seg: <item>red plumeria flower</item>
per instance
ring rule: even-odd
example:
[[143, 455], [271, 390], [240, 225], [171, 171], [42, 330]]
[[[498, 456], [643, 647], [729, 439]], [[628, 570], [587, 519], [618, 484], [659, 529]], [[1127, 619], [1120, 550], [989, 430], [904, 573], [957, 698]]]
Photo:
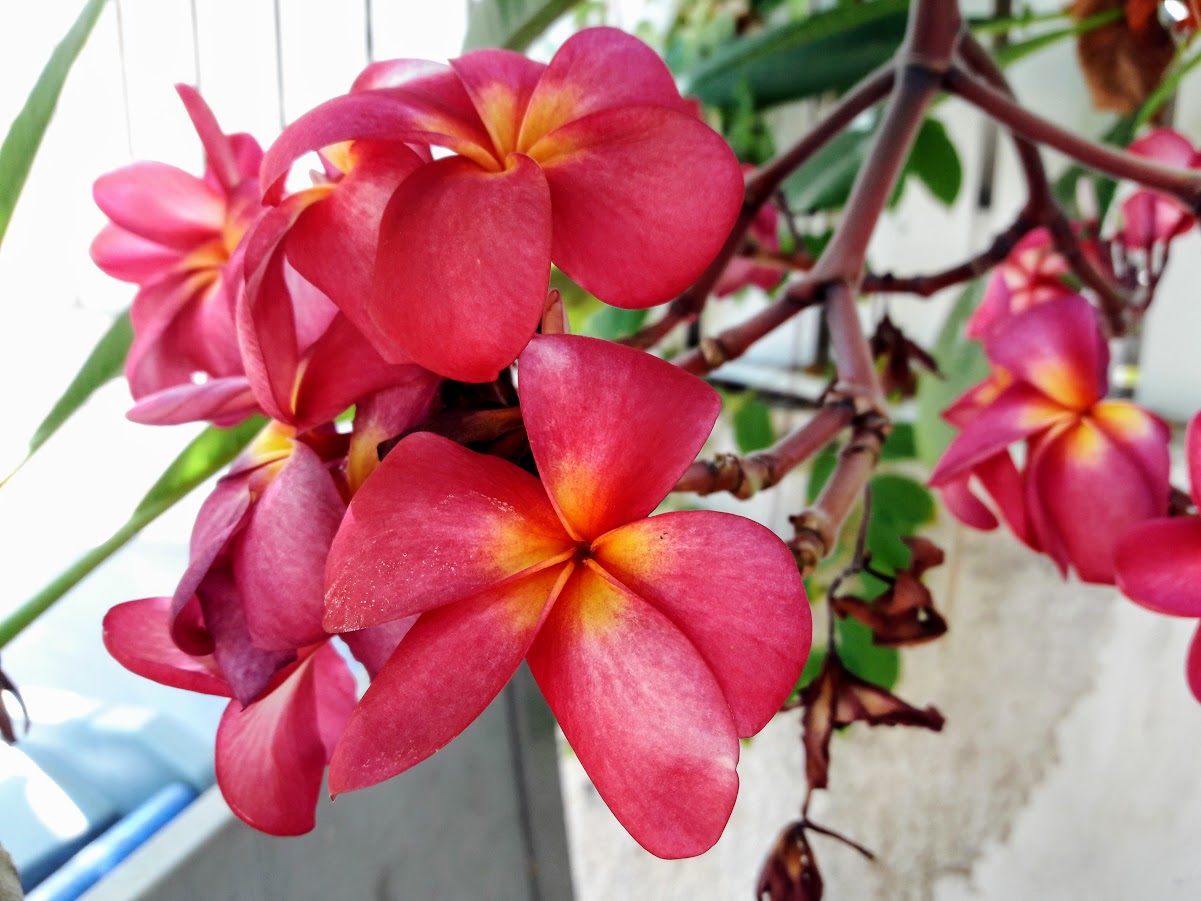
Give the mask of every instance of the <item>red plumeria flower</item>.
[[[267, 153], [262, 173], [269, 200], [277, 200], [288, 168], [302, 154], [347, 141], [448, 148], [453, 154], [407, 170], [413, 153], [396, 152], [405, 175], [398, 180], [385, 162], [374, 167], [374, 186], [393, 185], [384, 205], [363, 214], [363, 227], [378, 228], [372, 286], [356, 303], [359, 326], [386, 358], [412, 360], [444, 376], [466, 381], [488, 381], [514, 360], [533, 334], [544, 309], [551, 261], [600, 299], [623, 308], [643, 308], [665, 301], [687, 287], [716, 255], [737, 215], [744, 191], [738, 163], [726, 143], [691, 112], [661, 60], [643, 43], [619, 31], [600, 27], [570, 37], [547, 66], [501, 50], [476, 51], [444, 66], [409, 60], [373, 65], [361, 76], [351, 93], [323, 104], [291, 125]], [[321, 288], [336, 279], [318, 269], [345, 264], [308, 255], [298, 246], [288, 251], [294, 266]], [[364, 191], [375, 205], [382, 191]]]
[[[1122, 592], [1132, 599], [1154, 611], [1175, 616], [1201, 618], [1201, 518], [1195, 515], [1156, 519], [1140, 523], [1126, 533], [1117, 547], [1117, 583]], [[1193, 504], [1201, 508], [1201, 413], [1190, 421], [1186, 441], [1186, 449]], [[1187, 681], [1194, 696], [1201, 702], [1201, 627], [1190, 645], [1186, 668]]]
[[1036, 304], [1073, 293], [1061, 277], [1071, 270], [1066, 260], [1055, 250], [1049, 231], [1041, 227], [1029, 232], [1016, 244], [1008, 257], [991, 275], [980, 303], [966, 324], [965, 333], [970, 339], [981, 340], [993, 325]]
[[1094, 310], [1083, 297], [1073, 296], [1043, 302], [991, 328], [983, 342], [990, 362], [1007, 372], [1013, 381], [974, 414], [945, 452], [930, 479], [934, 486], [953, 485], [1019, 441], [1026, 441], [1026, 463], [1023, 475], [1025, 519], [1030, 544], [1048, 553], [1065, 573], [1070, 565], [1085, 582], [1113, 583], [1113, 551], [1118, 537], [1133, 523], [1166, 513], [1169, 495], [1168, 428], [1159, 418], [1130, 402], [1106, 400], [1108, 351]]
[[399, 442], [355, 496], [330, 552], [325, 626], [332, 631], [355, 630], [414, 615], [420, 617], [360, 703], [331, 761], [330, 789], [334, 794], [375, 784], [421, 762], [473, 722], [526, 658], [569, 742], [615, 816], [644, 847], [663, 858], [696, 855], [714, 845], [731, 813], [737, 790], [738, 739], [761, 730], [793, 689], [811, 643], [810, 613], [794, 558], [777, 536], [753, 521], [713, 511], [687, 511], [646, 518], [696, 456], [720, 409], [720, 399], [705, 383], [647, 354], [588, 338], [560, 335], [535, 337], [519, 360], [521, 407], [541, 481], [507, 461], [475, 453], [431, 433], [415, 433]]
[[177, 85], [207, 154], [203, 179], [161, 162], [138, 162], [100, 177], [94, 185], [94, 199], [111, 221], [91, 244], [92, 259], [108, 274], [140, 285], [130, 311], [135, 335], [126, 363], [126, 374], [136, 405], [129, 415], [135, 421], [162, 424], [208, 419], [229, 425], [254, 411], [254, 400], [244, 376], [235, 327], [235, 303], [241, 276], [236, 246], [260, 208], [258, 174], [263, 152], [251, 136], [243, 134], [222, 134], [211, 111], [193, 88]]
[[[1127, 250], [1140, 250], [1149, 254], [1157, 243], [1167, 242], [1190, 229], [1195, 221], [1192, 214], [1175, 198], [1147, 189], [1138, 189], [1122, 203], [1123, 224], [1119, 239]], [[1186, 137], [1171, 129], [1157, 127], [1132, 143], [1127, 148], [1131, 153], [1168, 166], [1189, 169], [1201, 169], [1201, 155]]]

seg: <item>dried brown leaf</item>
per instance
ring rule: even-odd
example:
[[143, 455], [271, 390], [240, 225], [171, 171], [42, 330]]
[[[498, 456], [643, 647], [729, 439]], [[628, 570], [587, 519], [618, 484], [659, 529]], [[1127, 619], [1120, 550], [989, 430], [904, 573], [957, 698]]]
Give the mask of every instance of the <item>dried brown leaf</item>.
[[1126, 114], [1138, 108], [1160, 82], [1176, 53], [1175, 44], [1169, 32], [1160, 24], [1155, 3], [1144, 0], [1075, 0], [1070, 11], [1079, 20], [1117, 8], [1124, 8], [1125, 15], [1116, 21], [1081, 33], [1077, 41], [1077, 55], [1096, 108]]
[[804, 822], [797, 821], [788, 825], [777, 838], [761, 869], [757, 889], [757, 898], [762, 901], [818, 901], [823, 897], [824, 886], [820, 873], [805, 834]]

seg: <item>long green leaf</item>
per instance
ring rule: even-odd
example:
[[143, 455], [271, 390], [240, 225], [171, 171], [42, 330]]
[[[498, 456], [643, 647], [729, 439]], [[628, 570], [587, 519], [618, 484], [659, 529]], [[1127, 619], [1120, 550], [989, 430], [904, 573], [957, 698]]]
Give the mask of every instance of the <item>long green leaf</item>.
[[501, 48], [521, 52], [562, 14], [577, 4], [580, 0], [471, 0], [468, 10], [468, 24], [463, 47], [464, 51], [486, 48]]
[[866, 3], [840, 6], [732, 42], [683, 73], [686, 90], [708, 104], [731, 107], [745, 85], [760, 108], [852, 86], [895, 53], [901, 42], [907, 18], [908, 0], [875, 0]]
[[953, 205], [959, 193], [962, 183], [962, 166], [956, 149], [944, 125], [938, 120], [932, 117], [924, 120], [915, 141], [906, 165], [906, 171], [916, 175], [937, 199], [947, 206]]
[[127, 522], [108, 539], [79, 558], [57, 577], [0, 623], [0, 648], [2, 648], [98, 566], [127, 543], [147, 525], [231, 461], [263, 427], [265, 419], [255, 417], [231, 429], [208, 428], [184, 449], [142, 499]]
[[[16, 203], [25, 183], [34, 158], [55, 108], [67, 75], [91, 32], [107, 0], [89, 0], [70, 29], [54, 50], [23, 107], [14, 120], [0, 148], [0, 242], [2, 242]], [[7, 17], [10, 23], [19, 22], [19, 18], [10, 12]]]

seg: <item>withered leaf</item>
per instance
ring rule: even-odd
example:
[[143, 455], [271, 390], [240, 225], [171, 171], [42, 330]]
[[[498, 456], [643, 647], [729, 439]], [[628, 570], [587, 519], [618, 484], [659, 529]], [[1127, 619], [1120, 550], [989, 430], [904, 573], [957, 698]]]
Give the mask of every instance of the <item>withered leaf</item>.
[[830, 653], [818, 677], [803, 690], [800, 698], [804, 708], [802, 723], [808, 784], [811, 789], [828, 787], [829, 747], [833, 729], [861, 721], [872, 725], [897, 725], [916, 726], [940, 732], [945, 720], [935, 707], [916, 708], [887, 691], [856, 676], [845, 668], [836, 653]]
[[1113, 9], [1123, 8], [1125, 15], [1113, 22], [1081, 33], [1077, 40], [1077, 55], [1096, 108], [1126, 114], [1138, 108], [1160, 82], [1176, 53], [1175, 44], [1170, 34], [1160, 23], [1157, 13], [1158, 2], [1150, 0], [1075, 0], [1071, 8], [1072, 15], [1079, 20]]
[[805, 834], [804, 822], [797, 821], [788, 825], [777, 838], [761, 869], [757, 889], [757, 901], [819, 901], [823, 896], [824, 887], [820, 873]]
[[17, 737], [16, 731], [3, 700], [3, 693], [11, 694], [20, 707], [25, 723], [25, 731], [28, 731], [30, 721], [27, 707], [15, 683], [0, 668], [0, 737], [8, 744], [15, 744]]
[[947, 622], [934, 606], [932, 595], [920, 579], [927, 570], [944, 562], [944, 553], [937, 545], [925, 538], [909, 536], [900, 539], [910, 547], [911, 561], [908, 570], [897, 573], [892, 586], [882, 595], [872, 601], [850, 596], [834, 596], [830, 598], [831, 609], [841, 617], [851, 617], [871, 628], [875, 645], [896, 647], [922, 643], [939, 637], [947, 631]]
[[887, 314], [882, 317], [870, 341], [872, 356], [882, 364], [881, 375], [882, 387], [888, 395], [898, 391], [902, 396], [911, 397], [916, 393], [917, 381], [916, 364], [936, 375], [940, 374], [937, 363], [930, 354], [906, 336]]

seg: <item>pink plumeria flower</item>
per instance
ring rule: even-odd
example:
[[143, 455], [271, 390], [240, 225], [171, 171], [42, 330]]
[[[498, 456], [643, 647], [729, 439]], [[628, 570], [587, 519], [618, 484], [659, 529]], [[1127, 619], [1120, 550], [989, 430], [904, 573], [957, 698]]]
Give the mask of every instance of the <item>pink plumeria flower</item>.
[[[1153, 611], [1174, 616], [1201, 618], [1201, 518], [1195, 515], [1154, 519], [1137, 524], [1123, 536], [1117, 547], [1117, 584], [1124, 594]], [[1193, 505], [1201, 507], [1201, 413], [1190, 421], [1186, 441], [1186, 452]], [[1201, 627], [1191, 643], [1186, 665], [1187, 682], [1195, 698], [1201, 703]]]
[[981, 301], [967, 322], [965, 329], [966, 336], [974, 340], [981, 340], [993, 325], [1036, 304], [1074, 293], [1061, 278], [1071, 270], [1067, 262], [1054, 248], [1051, 236], [1047, 229], [1041, 227], [1028, 232], [1015, 246], [1004, 262], [994, 270], [990, 277]]
[[1041, 303], [993, 327], [983, 339], [988, 360], [1008, 373], [1013, 381], [971, 417], [934, 469], [930, 482], [937, 487], [956, 484], [1017, 442], [1025, 441], [1024, 518], [1017, 509], [1006, 520], [1022, 523], [1026, 533], [1014, 531], [1053, 558], [1065, 573], [1071, 566], [1085, 582], [1113, 583], [1116, 538], [1131, 524], [1166, 513], [1169, 494], [1168, 428], [1159, 418], [1128, 401], [1106, 400], [1108, 351], [1094, 310], [1083, 297], [1070, 296]]
[[[662, 61], [643, 43], [619, 31], [600, 27], [570, 37], [547, 66], [501, 50], [476, 51], [445, 66], [410, 60], [375, 64], [362, 74], [351, 93], [323, 104], [291, 125], [267, 153], [262, 173], [269, 201], [278, 199], [287, 170], [301, 154], [350, 141], [390, 146], [391, 153], [380, 152], [365, 178], [355, 243], [378, 248], [368, 289], [341, 307], [389, 360], [412, 360], [441, 375], [464, 381], [488, 382], [515, 359], [535, 331], [545, 306], [551, 261], [606, 303], [640, 309], [668, 300], [688, 286], [718, 252], [736, 218], [744, 190], [737, 161], [724, 141], [690, 111]], [[345, 295], [330, 286], [346, 263], [306, 251], [298, 244], [288, 250], [293, 266], [342, 306]], [[451, 150], [452, 155], [428, 162], [430, 145]]]
[[93, 260], [109, 275], [140, 285], [130, 312], [135, 336], [126, 363], [126, 376], [136, 404], [129, 417], [140, 422], [164, 424], [207, 419], [230, 425], [254, 411], [254, 400], [242, 369], [235, 325], [235, 303], [241, 276], [236, 250], [243, 234], [260, 209], [258, 174], [263, 152], [249, 134], [222, 134], [209, 108], [194, 89], [180, 84], [178, 90], [205, 148], [206, 170], [202, 179], [162, 162], [138, 162], [100, 177], [94, 185], [94, 200], [112, 221], [96, 238], [91, 249]]
[[506, 460], [477, 454], [431, 433], [412, 434], [395, 447], [354, 497], [329, 557], [326, 627], [331, 631], [356, 630], [411, 616], [419, 618], [357, 707], [331, 761], [330, 790], [335, 794], [376, 784], [422, 761], [451, 741], [479, 715], [526, 659], [574, 751], [615, 815], [636, 840], [661, 858], [701, 854], [717, 841], [732, 810], [737, 790], [738, 740], [761, 730], [793, 689], [810, 646], [812, 621], [793, 554], [773, 533], [751, 520], [706, 510], [648, 516], [695, 458], [720, 410], [720, 399], [704, 382], [644, 353], [589, 338], [559, 335], [536, 337], [519, 359], [521, 407], [541, 481]]
[[[1192, 215], [1177, 199], [1148, 189], [1138, 189], [1122, 203], [1122, 230], [1118, 238], [1127, 250], [1140, 250], [1149, 254], [1156, 244], [1166, 242], [1189, 230], [1195, 221]], [[1182, 134], [1167, 128], [1158, 128], [1152, 130], [1129, 145], [1128, 152], [1168, 166], [1190, 169], [1201, 169], [1201, 155]]]

